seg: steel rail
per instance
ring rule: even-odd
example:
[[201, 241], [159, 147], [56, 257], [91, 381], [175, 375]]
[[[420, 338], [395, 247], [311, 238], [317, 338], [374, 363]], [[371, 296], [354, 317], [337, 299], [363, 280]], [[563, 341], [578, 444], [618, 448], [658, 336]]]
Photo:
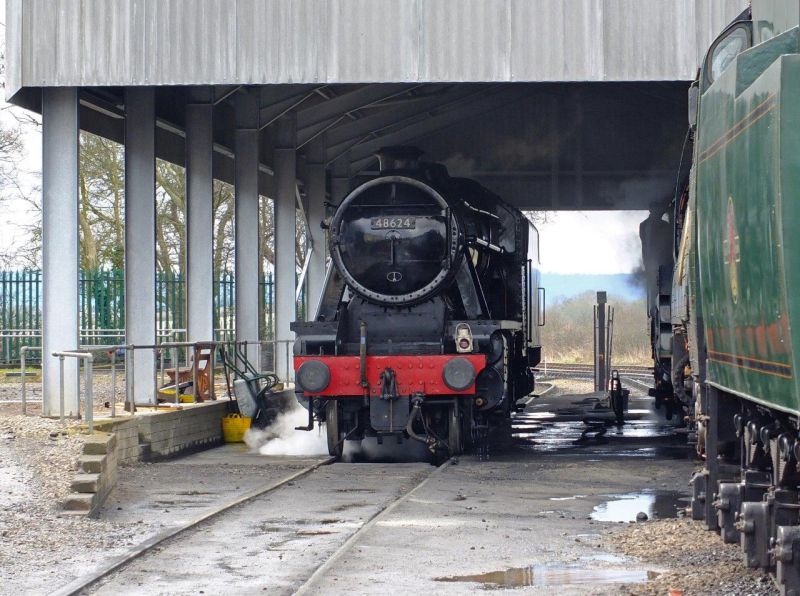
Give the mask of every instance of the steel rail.
[[519, 402], [524, 405], [528, 405], [534, 400], [542, 397], [552, 390], [554, 389], [554, 384], [546, 382], [540, 382], [539, 387], [542, 385], [548, 385], [545, 389], [539, 393], [533, 393], [528, 396]]
[[621, 376], [629, 381], [638, 385], [642, 388], [646, 390], [650, 389], [652, 388], [652, 384], [648, 384], [644, 383], [641, 381], [636, 379], [629, 375], [622, 375], [621, 373]]
[[126, 553], [114, 559], [107, 564], [92, 572], [77, 578], [65, 586], [50, 593], [50, 596], [75, 596], [104, 579], [119, 571], [129, 564], [165, 542], [183, 533], [196, 527], [206, 521], [285, 485], [312, 472], [320, 467], [333, 463], [337, 458], [329, 457], [280, 480], [272, 482], [243, 494], [178, 526], [163, 531], [145, 540], [132, 548]]
[[445, 463], [435, 468], [413, 488], [379, 509], [363, 524], [345, 540], [338, 549], [319, 566], [315, 570], [294, 592], [295, 596], [306, 595], [322, 577], [344, 554], [348, 552], [364, 533], [377, 524], [379, 520], [392, 512], [436, 476], [442, 473], [454, 460], [448, 459]]
[[[588, 371], [593, 372], [593, 364], [563, 363], [547, 363], [546, 371], [555, 370]], [[652, 373], [652, 366], [640, 365], [620, 365], [611, 367], [615, 370], [619, 370], [620, 374], [633, 373]], [[545, 368], [537, 368], [533, 369], [539, 372], [544, 372]]]
[[[551, 380], [557, 378], [591, 379], [593, 378], [593, 374], [589, 372], [561, 371], [549, 371], [547, 375], [538, 376], [537, 379], [544, 380]], [[632, 373], [622, 373], [621, 376], [630, 378], [647, 379], [652, 380], [652, 376], [648, 375]]]

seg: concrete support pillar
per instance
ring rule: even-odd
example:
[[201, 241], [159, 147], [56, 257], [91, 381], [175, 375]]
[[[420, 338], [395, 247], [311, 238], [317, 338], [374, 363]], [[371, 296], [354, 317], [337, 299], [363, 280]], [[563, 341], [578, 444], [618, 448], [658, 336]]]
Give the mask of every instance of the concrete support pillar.
[[307, 164], [306, 169], [307, 213], [310, 235], [313, 248], [307, 274], [307, 286], [308, 298], [307, 302], [309, 309], [307, 320], [312, 320], [316, 313], [324, 281], [327, 257], [327, 239], [326, 234], [321, 225], [326, 215], [325, 203], [327, 199], [326, 182], [325, 147], [323, 136], [318, 138], [309, 143], [306, 154]]
[[[42, 92], [43, 161], [42, 224], [43, 295], [42, 340], [43, 416], [58, 416], [60, 411], [59, 359], [50, 355], [56, 351], [73, 350], [79, 343], [78, 290], [78, 269], [79, 255], [78, 232], [78, 204], [79, 140], [78, 93], [76, 88], [44, 88]], [[77, 416], [79, 411], [78, 378], [78, 362], [68, 358], [65, 362], [65, 416]]]
[[213, 148], [213, 115], [212, 92], [210, 88], [201, 88], [191, 91], [186, 108], [186, 251], [187, 339], [191, 342], [214, 340], [213, 317], [213, 182], [212, 168]]
[[[259, 290], [260, 268], [259, 241], [259, 189], [258, 185], [259, 147], [258, 104], [251, 94], [243, 92], [237, 96], [236, 105], [235, 160], [235, 308], [236, 341], [259, 341]], [[256, 368], [260, 370], [260, 350], [254, 345], [247, 348], [248, 358]]]
[[[155, 238], [156, 213], [155, 204], [155, 95], [153, 87], [131, 87], [126, 89], [125, 98], [126, 117], [125, 128], [125, 309], [126, 343], [137, 345], [154, 345], [156, 341], [155, 310], [155, 275], [156, 271]], [[129, 390], [133, 382], [132, 398], [136, 404], [155, 404], [156, 398], [154, 385], [155, 377], [155, 358], [152, 349], [134, 351], [132, 366], [127, 375]]]
[[293, 371], [287, 355], [286, 342], [295, 339], [289, 327], [296, 317], [295, 289], [296, 195], [296, 117], [294, 113], [290, 113], [278, 120], [276, 124], [273, 164], [275, 175], [274, 219], [275, 231], [274, 237], [275, 255], [275, 320], [276, 338], [279, 342], [276, 346], [276, 372], [281, 379], [292, 377]]

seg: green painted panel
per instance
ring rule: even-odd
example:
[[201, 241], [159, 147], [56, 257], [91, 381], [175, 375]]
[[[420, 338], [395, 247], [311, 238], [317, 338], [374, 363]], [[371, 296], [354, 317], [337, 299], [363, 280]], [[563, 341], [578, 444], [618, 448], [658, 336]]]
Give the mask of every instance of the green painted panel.
[[[781, 218], [781, 238], [782, 262], [785, 273], [786, 292], [789, 297], [789, 326], [792, 346], [798, 347], [793, 352], [793, 365], [795, 372], [795, 399], [800, 402], [800, 100], [800, 55], [795, 54], [781, 57], [780, 130], [780, 173], [781, 193], [779, 199]], [[796, 403], [794, 408], [800, 411], [800, 403]]]
[[[737, 96], [736, 72], [753, 72], [741, 63], [747, 56], [739, 56], [738, 68], [729, 68], [702, 97], [696, 163], [697, 172], [699, 273], [708, 357], [707, 378], [725, 388], [795, 411], [798, 407], [794, 367], [788, 321], [788, 307], [781, 242], [782, 224], [780, 209], [780, 132], [781, 62], [775, 62]], [[763, 53], [756, 55], [763, 66]]]

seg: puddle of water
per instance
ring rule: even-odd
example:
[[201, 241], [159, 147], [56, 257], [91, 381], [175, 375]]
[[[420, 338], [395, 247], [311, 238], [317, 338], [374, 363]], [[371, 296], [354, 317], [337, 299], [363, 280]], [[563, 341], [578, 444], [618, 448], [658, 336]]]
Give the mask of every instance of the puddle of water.
[[586, 495], [572, 495], [574, 496], [558, 497], [552, 497], [548, 500], [555, 501], [562, 501], [575, 500], [586, 497]]
[[525, 418], [528, 418], [536, 420], [542, 420], [554, 418], [556, 417], [556, 413], [552, 412], [532, 412], [525, 414]]
[[471, 575], [439, 577], [433, 579], [439, 582], [458, 582], [482, 584], [484, 588], [494, 589], [533, 586], [558, 586], [596, 584], [638, 583], [648, 582], [649, 575], [647, 570], [633, 569], [589, 569], [565, 567], [552, 567], [544, 565], [531, 566]]
[[592, 520], [610, 522], [629, 522], [636, 521], [638, 513], [643, 512], [650, 518], [664, 519], [677, 517], [678, 509], [685, 507], [685, 495], [675, 492], [647, 492], [616, 495], [610, 500], [595, 506], [590, 516]]

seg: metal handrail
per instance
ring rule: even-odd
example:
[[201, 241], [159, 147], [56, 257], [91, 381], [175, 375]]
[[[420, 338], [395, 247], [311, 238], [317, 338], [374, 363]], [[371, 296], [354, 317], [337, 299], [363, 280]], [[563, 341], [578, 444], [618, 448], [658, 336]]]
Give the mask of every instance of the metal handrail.
[[[280, 346], [284, 345], [285, 368], [281, 380], [286, 383], [291, 382], [293, 370], [291, 362], [293, 339], [285, 340], [243, 340], [186, 342], [166, 342], [151, 344], [85, 345], [73, 350], [52, 353], [60, 359], [60, 415], [63, 425], [64, 417], [64, 358], [71, 357], [85, 360], [85, 381], [87, 397], [87, 421], [93, 431], [93, 368], [94, 359], [93, 352], [109, 352], [111, 356], [112, 386], [111, 417], [116, 417], [117, 363], [117, 353], [120, 349], [125, 351], [124, 369], [126, 374], [125, 401], [129, 405], [131, 414], [135, 411], [135, 377], [126, 373], [134, 369], [136, 350], [152, 350], [154, 355], [154, 395], [158, 395], [160, 389], [168, 386], [164, 384], [164, 356], [167, 350], [176, 350], [182, 348], [191, 348], [192, 360], [196, 362], [198, 349], [212, 348], [210, 368], [210, 392], [214, 397], [214, 374], [216, 366], [216, 349], [221, 346], [257, 346], [259, 350], [258, 370], [262, 370], [260, 356], [260, 349], [267, 344], [273, 346], [273, 369], [278, 369]], [[192, 382], [194, 387], [193, 402], [197, 402], [198, 390], [198, 370], [194, 365]], [[176, 374], [174, 386], [175, 394], [175, 404], [179, 403], [179, 375]], [[30, 346], [29, 350], [42, 348]], [[23, 384], [24, 380], [24, 359], [23, 361]], [[178, 359], [172, 359], [177, 364]], [[187, 361], [189, 356], [187, 349]]]
[[116, 404], [117, 382], [117, 374], [116, 359], [117, 351], [126, 348], [126, 344], [120, 344], [116, 345], [81, 345], [77, 350], [84, 352], [110, 352], [111, 366], [111, 378], [112, 396], [110, 401], [111, 417], [116, 417]]
[[60, 419], [63, 427], [65, 423], [64, 386], [64, 361], [66, 357], [72, 357], [81, 360], [85, 360], [85, 400], [86, 402], [84, 414], [88, 429], [88, 433], [92, 434], [94, 429], [93, 420], [93, 362], [94, 358], [91, 352], [86, 351], [82, 352], [76, 351], [65, 351], [61, 352], [53, 352], [52, 356], [59, 358], [60, 379], [59, 380], [59, 395]]

